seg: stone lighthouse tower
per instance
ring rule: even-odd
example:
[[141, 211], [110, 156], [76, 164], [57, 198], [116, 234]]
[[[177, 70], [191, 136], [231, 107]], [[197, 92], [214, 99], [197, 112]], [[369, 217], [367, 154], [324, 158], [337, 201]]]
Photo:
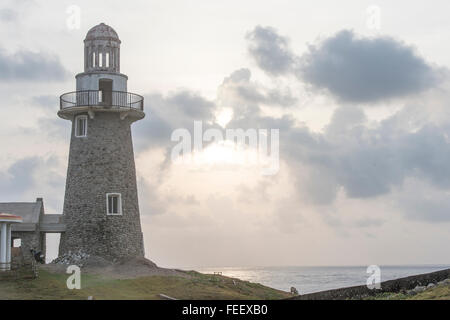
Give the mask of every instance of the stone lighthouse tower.
[[89, 30], [84, 41], [84, 72], [76, 75], [76, 91], [64, 94], [60, 98], [60, 109], [57, 116], [72, 122], [72, 128], [63, 214], [66, 231], [61, 235], [59, 255], [80, 252], [112, 261], [129, 257], [144, 257], [143, 237], [141, 229], [136, 182], [136, 177], [131, 130], [131, 124], [145, 117], [143, 109], [143, 97], [127, 91], [127, 76], [120, 72], [120, 40], [113, 28], [102, 23]]

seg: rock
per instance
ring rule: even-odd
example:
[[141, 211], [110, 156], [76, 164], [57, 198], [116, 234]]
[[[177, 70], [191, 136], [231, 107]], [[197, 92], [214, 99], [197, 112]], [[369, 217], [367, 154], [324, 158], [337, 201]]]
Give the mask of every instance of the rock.
[[418, 293], [413, 290], [409, 290], [405, 293], [408, 295], [412, 296], [417, 294]]
[[426, 287], [424, 286], [417, 286], [412, 290], [417, 293], [421, 293], [421, 292], [425, 291]]
[[90, 255], [85, 253], [80, 250], [76, 252], [69, 251], [69, 252], [65, 254], [60, 256], [51, 262], [56, 264], [71, 265], [78, 265], [79, 267], [83, 267], [84, 263], [89, 259]]
[[429, 283], [426, 288], [428, 288], [426, 289], [432, 288], [436, 286], [434, 283]]
[[447, 279], [446, 279], [442, 281], [438, 282], [438, 285], [450, 285], [450, 278], [449, 278]]
[[297, 289], [295, 287], [291, 287], [290, 289], [290, 293], [293, 295], [298, 295], [299, 294]]

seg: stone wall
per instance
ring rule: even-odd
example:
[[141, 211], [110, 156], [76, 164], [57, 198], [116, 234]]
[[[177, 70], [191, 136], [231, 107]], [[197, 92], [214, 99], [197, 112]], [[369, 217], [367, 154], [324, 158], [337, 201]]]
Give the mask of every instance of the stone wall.
[[[66, 232], [61, 235], [59, 252], [60, 256], [76, 251], [102, 257], [112, 261], [125, 257], [135, 257], [144, 255], [143, 239], [141, 228], [137, 194], [136, 177], [131, 131], [132, 119], [128, 118], [121, 120], [117, 112], [96, 112], [94, 119], [88, 118], [87, 137], [81, 138], [74, 137], [74, 122], [72, 122], [72, 131], [63, 214], [63, 221], [66, 225]], [[121, 193], [123, 214], [119, 216], [107, 215], [106, 210], [106, 193]]]
[[425, 274], [417, 275], [381, 282], [380, 289], [370, 289], [365, 285], [337, 289], [301, 295], [289, 298], [291, 300], [337, 300], [356, 299], [360, 299], [386, 292], [393, 293], [405, 292], [413, 289], [419, 286], [426, 286], [431, 283], [435, 284], [446, 279], [450, 278], [450, 269], [443, 270]]
[[21, 249], [24, 259], [28, 260], [33, 258], [30, 252], [30, 249], [41, 250], [42, 250], [42, 245], [40, 233], [39, 231], [29, 232], [23, 232], [13, 231], [12, 234], [12, 238], [15, 239], [21, 238]]

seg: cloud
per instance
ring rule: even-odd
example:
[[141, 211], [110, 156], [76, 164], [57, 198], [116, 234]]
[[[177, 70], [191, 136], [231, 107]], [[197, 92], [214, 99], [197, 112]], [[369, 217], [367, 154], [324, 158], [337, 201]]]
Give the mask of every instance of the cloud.
[[205, 129], [214, 122], [216, 107], [215, 103], [206, 99], [195, 93], [187, 90], [182, 90], [171, 93], [166, 96], [159, 94], [150, 94], [145, 96], [145, 107], [146, 117], [134, 125], [135, 137], [134, 141], [138, 152], [154, 148], [166, 148], [167, 150], [172, 146], [171, 135], [174, 130], [180, 128], [192, 129], [194, 121], [203, 121]]
[[35, 185], [33, 176], [36, 170], [40, 163], [40, 157], [28, 157], [16, 161], [4, 172], [0, 173], [0, 190], [3, 197], [6, 195], [17, 197], [15, 196], [22, 194], [28, 190], [33, 188]]
[[12, 163], [6, 170], [0, 171], [0, 201], [4, 202], [23, 201], [33, 201], [37, 197], [44, 197], [46, 205], [47, 212], [61, 213], [62, 207], [62, 200], [64, 195], [65, 175], [61, 173], [66, 171], [66, 163], [61, 162], [59, 158], [53, 155], [45, 157], [37, 156], [32, 156], [21, 158]]
[[[394, 188], [399, 189], [403, 188], [405, 179], [415, 178], [427, 183], [439, 192], [450, 190], [450, 164], [447, 160], [450, 156], [450, 144], [448, 137], [450, 126], [441, 126], [427, 125], [415, 132], [404, 131], [400, 128], [393, 128], [387, 129], [382, 123], [374, 128], [369, 128], [364, 125], [358, 125], [347, 129], [338, 134], [328, 132], [315, 137], [312, 133], [304, 132], [305, 137], [301, 140], [294, 136], [284, 147], [291, 149], [289, 160], [291, 169], [300, 164], [306, 167], [307, 176], [300, 170], [292, 171], [298, 180], [298, 190], [308, 195], [308, 200], [318, 204], [332, 204], [336, 198], [337, 190], [342, 189], [349, 199], [366, 199], [387, 196], [393, 192]], [[420, 205], [415, 210], [421, 212], [418, 216], [435, 221], [443, 216], [443, 211], [437, 210], [439, 202], [435, 196], [425, 201], [420, 190], [412, 190], [411, 194]], [[403, 201], [402, 205], [410, 207], [412, 201]], [[293, 133], [299, 129], [292, 128]], [[311, 143], [302, 143], [306, 141], [314, 141]]]
[[[201, 120], [214, 126], [214, 112], [222, 107], [227, 107], [233, 109], [233, 116], [226, 128], [274, 128], [280, 130], [280, 155], [289, 168], [291, 180], [296, 190], [298, 199], [311, 207], [322, 208], [335, 204], [338, 195], [342, 193], [349, 201], [361, 199], [363, 201], [390, 196], [394, 190], [403, 188], [405, 180], [412, 178], [421, 179], [437, 190], [450, 190], [450, 162], [446, 161], [450, 156], [450, 144], [448, 138], [450, 131], [450, 117], [447, 108], [435, 107], [436, 101], [430, 100], [417, 101], [416, 105], [406, 105], [396, 113], [381, 121], [370, 122], [363, 109], [352, 104], [342, 105], [335, 110], [329, 123], [322, 132], [313, 132], [306, 126], [296, 121], [292, 114], [283, 114], [279, 116], [265, 114], [260, 106], [269, 103], [268, 93], [271, 89], [251, 80], [251, 71], [244, 68], [232, 72], [219, 87], [216, 102], [210, 101], [192, 92], [186, 91], [176, 92], [165, 96], [157, 94], [146, 96], [147, 118], [137, 123], [135, 137], [142, 150], [156, 147], [171, 150], [170, 134], [176, 128], [186, 128], [192, 132], [193, 120]], [[442, 213], [435, 211], [438, 206], [432, 199], [424, 203], [422, 211], [426, 208], [437, 213], [426, 215], [422, 218], [437, 221], [436, 215], [442, 219]], [[423, 115], [439, 111], [439, 122], [434, 123]], [[354, 226], [372, 225], [376, 227], [382, 223], [358, 220]], [[412, 192], [418, 200], [421, 196], [416, 192]], [[415, 219], [413, 215], [406, 215], [407, 218]]]
[[57, 56], [46, 53], [38, 53], [25, 50], [18, 51], [11, 55], [6, 54], [3, 50], [0, 49], [0, 81], [32, 81], [36, 80], [49, 81], [58, 81], [66, 79], [69, 73], [64, 67]]
[[449, 196], [448, 192], [444, 193], [433, 193], [430, 197], [412, 196], [403, 199], [405, 202], [402, 203], [403, 211], [405, 212], [405, 216], [409, 219], [434, 223], [450, 222], [450, 205]]
[[289, 47], [287, 38], [280, 35], [272, 27], [262, 27], [258, 26], [247, 35], [250, 54], [260, 68], [271, 76], [294, 75], [317, 91], [324, 91], [330, 94], [340, 101], [350, 103], [374, 103], [400, 97], [416, 94], [437, 86], [448, 73], [445, 69], [434, 67], [417, 54], [414, 48], [403, 43], [391, 37], [383, 36], [368, 38], [357, 36], [353, 31], [343, 30], [329, 37], [314, 45], [310, 45], [307, 52], [300, 56], [295, 55]]
[[0, 9], [0, 21], [5, 22], [11, 22], [16, 21], [18, 17], [18, 13], [15, 11], [9, 8], [4, 8]]
[[[260, 99], [260, 95], [248, 94], [250, 85], [252, 93], [263, 91], [262, 86], [250, 80], [251, 74], [249, 70], [241, 69], [227, 77], [219, 89], [219, 99], [220, 103], [232, 108], [235, 114], [226, 128], [276, 128], [280, 130], [280, 153], [282, 161], [286, 161], [301, 201], [314, 206], [329, 206], [334, 204], [340, 190], [348, 199], [365, 200], [389, 196], [395, 189], [402, 188], [405, 180], [409, 178], [419, 178], [439, 190], [450, 190], [450, 162], [446, 161], [450, 156], [450, 115], [447, 107], [441, 106], [445, 95], [440, 97], [439, 102], [427, 99], [428, 94], [413, 105], [406, 105], [396, 113], [381, 121], [369, 121], [363, 109], [352, 104], [340, 106], [334, 112], [328, 125], [320, 133], [312, 132], [309, 128], [298, 122], [290, 115], [270, 116], [263, 113], [260, 107], [264, 99]], [[434, 123], [426, 114], [435, 113], [440, 121]], [[429, 210], [435, 210], [430, 205]]]
[[365, 38], [356, 36], [352, 31], [344, 30], [314, 46], [310, 46], [308, 52], [301, 56], [298, 68], [298, 76], [317, 89], [325, 89], [342, 101], [359, 103], [374, 102], [417, 93], [436, 86], [439, 82], [440, 77], [439, 72], [418, 55], [413, 48], [390, 37]]
[[385, 221], [381, 219], [371, 218], [363, 218], [365, 219], [360, 219], [356, 220], [354, 224], [355, 224], [356, 227], [364, 228], [373, 227], [378, 227], [384, 224], [385, 222]]
[[247, 34], [246, 38], [249, 42], [248, 50], [251, 56], [255, 59], [258, 66], [269, 74], [275, 76], [285, 74], [292, 68], [295, 57], [290, 50], [287, 38], [280, 36], [274, 28], [268, 27], [257, 26], [252, 31]]
[[285, 143], [280, 145], [292, 163], [298, 162], [308, 165], [312, 181], [302, 181], [308, 184], [307, 189], [316, 194], [313, 198], [323, 199], [324, 195], [330, 195], [325, 198], [332, 202], [334, 199], [329, 192], [324, 192], [331, 187], [333, 191], [342, 186], [349, 198], [369, 198], [387, 194], [391, 191], [393, 186], [401, 186], [406, 177], [418, 176], [439, 188], [450, 189], [450, 163], [446, 160], [450, 155], [450, 143], [446, 137], [450, 131], [450, 126], [441, 126], [427, 125], [414, 132], [410, 132], [397, 127], [390, 127], [383, 125], [391, 119], [382, 122], [374, 128], [370, 128], [364, 124], [364, 117], [360, 115], [353, 116], [356, 122], [350, 122], [351, 116], [346, 116], [343, 123], [340, 113], [349, 114], [351, 112], [337, 109], [329, 126], [323, 134], [313, 134], [308, 129], [289, 128], [285, 135]]
[[34, 96], [30, 99], [32, 104], [43, 108], [43, 109], [47, 109], [50, 111], [55, 111], [55, 113], [58, 109], [59, 103], [59, 97], [55, 95], [42, 95], [38, 96]]
[[277, 87], [271, 88], [267, 88], [255, 82], [251, 81], [251, 71], [246, 68], [241, 68], [231, 73], [231, 76], [225, 78], [219, 90], [222, 91], [227, 91], [227, 95], [230, 96], [231, 91], [234, 91], [234, 97], [240, 99], [244, 105], [253, 104], [262, 104], [270, 106], [289, 107], [295, 106], [298, 100], [292, 93], [289, 87], [281, 88]]
[[406, 163], [410, 165], [409, 170], [416, 170], [418, 175], [422, 178], [427, 180], [431, 184], [441, 189], [450, 189], [450, 162], [447, 160], [450, 159], [450, 143], [449, 139], [450, 125], [440, 127], [433, 125], [426, 125], [420, 130], [414, 133], [406, 135], [400, 139], [400, 144], [398, 147], [398, 151], [402, 156]]

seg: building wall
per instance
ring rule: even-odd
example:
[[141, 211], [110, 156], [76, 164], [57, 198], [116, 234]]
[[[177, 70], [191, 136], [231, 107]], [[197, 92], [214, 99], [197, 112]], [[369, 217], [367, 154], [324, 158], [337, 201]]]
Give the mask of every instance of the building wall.
[[41, 239], [40, 232], [36, 231], [30, 232], [23, 232], [13, 231], [12, 234], [12, 238], [15, 239], [21, 238], [21, 248], [23, 256], [26, 260], [28, 260], [32, 258], [32, 256], [29, 249], [42, 250], [42, 244]]
[[99, 79], [108, 79], [112, 80], [112, 91], [120, 91], [127, 92], [127, 76], [122, 74], [116, 73], [111, 73], [103, 72], [101, 73], [81, 73], [76, 76], [76, 87], [77, 91], [88, 90], [99, 90]]
[[[70, 252], [81, 251], [85, 253], [102, 257], [112, 261], [125, 257], [144, 255], [143, 238], [141, 228], [137, 195], [136, 176], [131, 131], [132, 120], [128, 118], [120, 120], [118, 113], [108, 112], [97, 112], [93, 120], [88, 117], [88, 136], [84, 138], [74, 138], [74, 124], [72, 124], [72, 130], [63, 214], [63, 218], [66, 225], [66, 232], [61, 235], [59, 251], [60, 256]], [[122, 201], [123, 215], [119, 216], [106, 215], [106, 193], [121, 193]]]

